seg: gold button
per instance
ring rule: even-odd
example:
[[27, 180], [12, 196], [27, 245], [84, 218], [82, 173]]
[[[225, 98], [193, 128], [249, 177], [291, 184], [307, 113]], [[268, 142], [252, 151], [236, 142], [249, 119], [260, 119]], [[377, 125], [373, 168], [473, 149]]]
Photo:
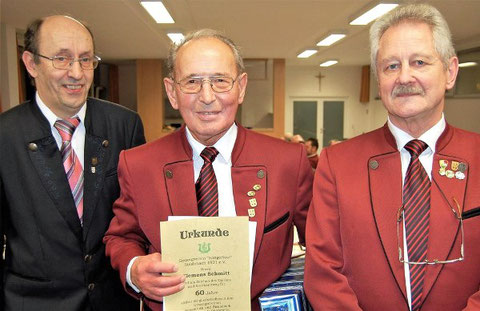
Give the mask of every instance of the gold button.
[[95, 166], [98, 164], [98, 158], [96, 157], [92, 157], [91, 162], [92, 165]]
[[374, 160], [371, 160], [369, 163], [369, 167], [374, 170], [376, 170], [377, 169], [379, 165], [378, 161]]
[[173, 172], [169, 170], [168, 169], [165, 173], [165, 176], [169, 179], [173, 178]]
[[259, 184], [255, 184], [253, 187], [253, 188], [255, 191], [259, 191], [261, 189], [261, 185]]
[[108, 140], [104, 140], [102, 143], [102, 146], [106, 148], [109, 146], [109, 141]]
[[265, 173], [261, 168], [257, 173], [257, 177], [261, 179], [264, 178], [265, 174]]
[[37, 144], [33, 143], [29, 143], [28, 145], [28, 149], [31, 151], [37, 151], [38, 149], [38, 148]]
[[255, 191], [248, 191], [247, 194], [247, 196], [251, 197], [255, 196], [256, 192], [255, 194]]

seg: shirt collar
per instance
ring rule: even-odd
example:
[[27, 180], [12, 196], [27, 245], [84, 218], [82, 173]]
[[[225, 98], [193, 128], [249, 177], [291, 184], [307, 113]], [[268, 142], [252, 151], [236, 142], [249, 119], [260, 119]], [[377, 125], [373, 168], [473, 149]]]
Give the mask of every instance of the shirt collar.
[[[213, 146], [218, 150], [221, 157], [225, 162], [230, 163], [231, 161], [231, 156], [235, 143], [237, 135], [238, 129], [237, 125], [234, 122], [231, 127], [227, 131]], [[194, 160], [200, 157], [200, 154], [206, 146], [197, 141], [193, 136], [186, 125], [186, 133], [187, 139], [191, 147], [192, 147], [193, 157]]]
[[[441, 135], [445, 129], [446, 125], [445, 119], [443, 113], [441, 119], [432, 127], [420, 136], [418, 139], [426, 143], [433, 153], [435, 153], [435, 149], [436, 143], [438, 139]], [[397, 127], [391, 122], [390, 118], [388, 118], [387, 123], [390, 130], [396, 141], [398, 151], [401, 151], [407, 143], [411, 140], [416, 139], [406, 132]]]
[[[46, 105], [41, 99], [37, 91], [35, 96], [37, 105], [41, 111], [42, 113], [47, 119], [52, 128], [54, 127], [55, 122], [61, 118], [57, 117]], [[86, 104], [84, 104], [75, 116], [71, 116], [73, 117], [78, 116], [82, 124], [83, 123], [84, 123], [86, 112]]]

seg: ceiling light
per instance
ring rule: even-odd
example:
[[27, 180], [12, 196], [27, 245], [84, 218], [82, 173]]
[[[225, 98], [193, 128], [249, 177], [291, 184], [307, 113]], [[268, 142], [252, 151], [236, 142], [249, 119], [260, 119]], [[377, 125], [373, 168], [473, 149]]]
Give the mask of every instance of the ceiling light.
[[321, 64], [320, 63], [320, 67], [328, 67], [336, 64], [339, 62], [336, 60], [329, 60], [327, 61], [326, 61]]
[[349, 23], [351, 25], [366, 25], [370, 23], [372, 21], [392, 10], [399, 5], [395, 3], [379, 3], [379, 4], [369, 10]]
[[174, 23], [174, 21], [165, 7], [161, 1], [141, 1], [140, 3], [154, 19], [157, 23]]
[[317, 46], [329, 46], [338, 41], [342, 39], [346, 36], [346, 34], [336, 33], [329, 35], [319, 42], [318, 41]]
[[182, 33], [178, 32], [169, 32], [171, 33], [167, 33], [167, 35], [173, 43], [178, 45], [179, 44], [184, 40], [184, 35]]
[[305, 50], [299, 54], [298, 53], [297, 58], [307, 58], [317, 53], [317, 50], [313, 49], [307, 49]]
[[458, 66], [462, 68], [469, 67], [477, 66], [479, 64], [476, 62], [463, 62], [465, 63], [460, 63]]

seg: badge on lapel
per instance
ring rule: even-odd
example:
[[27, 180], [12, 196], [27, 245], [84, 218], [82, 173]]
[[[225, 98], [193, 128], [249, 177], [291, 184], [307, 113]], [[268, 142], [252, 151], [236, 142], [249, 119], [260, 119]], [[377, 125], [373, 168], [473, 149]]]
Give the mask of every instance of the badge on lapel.
[[467, 165], [465, 163], [456, 161], [451, 161], [451, 163], [447, 160], [439, 160], [439, 167], [440, 165], [439, 173], [441, 176], [445, 176], [450, 179], [455, 178], [461, 180], [463, 180], [466, 176]]
[[247, 193], [247, 197], [251, 208], [249, 209], [248, 210], [248, 216], [251, 218], [255, 217], [256, 213], [255, 208], [258, 204], [256, 198], [255, 199], [256, 192], [261, 190], [261, 185], [259, 184], [255, 184], [252, 188], [252, 190], [249, 190]]

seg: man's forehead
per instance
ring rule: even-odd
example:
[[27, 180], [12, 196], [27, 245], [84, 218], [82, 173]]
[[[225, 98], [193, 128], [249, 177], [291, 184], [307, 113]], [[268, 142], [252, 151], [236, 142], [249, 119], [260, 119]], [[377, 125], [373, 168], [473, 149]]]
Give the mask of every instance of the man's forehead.
[[[231, 74], [231, 71], [236, 69], [236, 63], [234, 54], [229, 45], [218, 39], [213, 37], [204, 37], [189, 41], [178, 50], [175, 62], [175, 71], [181, 71], [183, 75], [188, 76], [217, 75], [222, 75]], [[207, 65], [215, 65], [216, 68], [211, 68]]]
[[85, 50], [80, 53], [93, 52], [93, 39], [87, 28], [79, 22], [72, 18], [65, 16], [53, 16], [47, 18], [42, 25], [39, 31], [39, 47], [50, 47], [58, 51], [56, 52], [69, 51], [72, 47], [72, 42], [81, 45]]

